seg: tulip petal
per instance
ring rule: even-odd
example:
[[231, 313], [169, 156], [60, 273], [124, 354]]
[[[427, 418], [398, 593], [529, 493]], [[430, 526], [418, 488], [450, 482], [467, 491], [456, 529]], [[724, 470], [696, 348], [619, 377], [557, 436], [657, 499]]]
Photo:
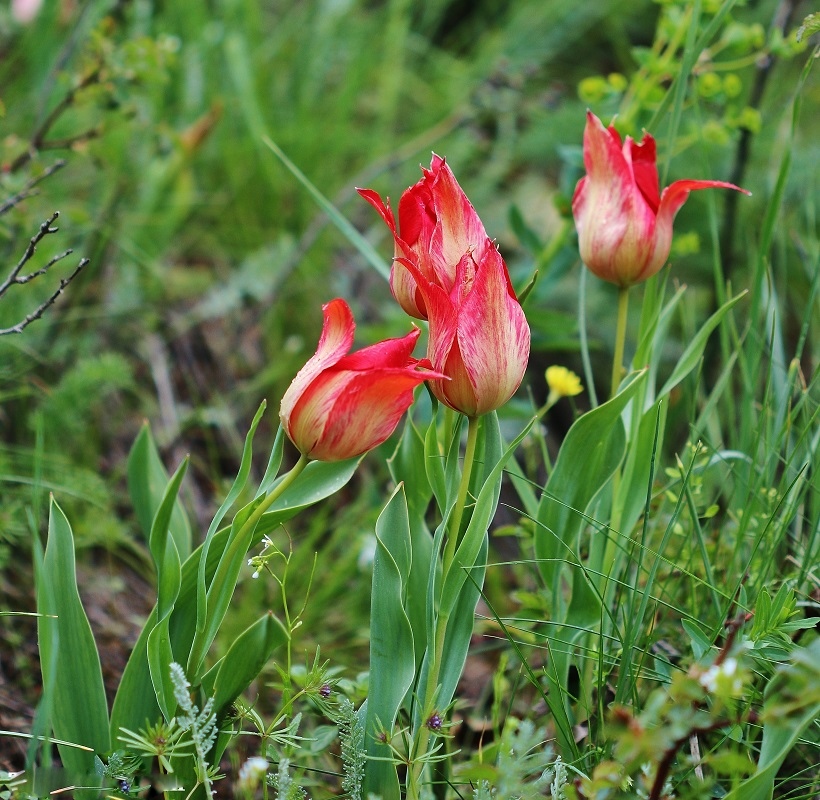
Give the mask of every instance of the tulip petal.
[[457, 308], [453, 303], [449, 295], [440, 286], [426, 278], [415, 265], [408, 261], [402, 261], [403, 265], [416, 282], [428, 313], [429, 327], [429, 338], [427, 355], [435, 370], [442, 370], [446, 362], [457, 333]]
[[594, 183], [600, 182], [610, 191], [614, 191], [620, 196], [628, 198], [632, 189], [633, 177], [620, 143], [620, 138], [614, 129], [607, 129], [598, 117], [588, 111], [583, 143], [583, 152], [584, 164], [589, 180]]
[[656, 147], [655, 138], [646, 132], [640, 144], [634, 142], [630, 140], [632, 168], [635, 182], [644, 199], [653, 212], [657, 212], [660, 202], [659, 183], [656, 159]]
[[395, 218], [389, 203], [389, 197], [385, 203], [378, 193], [371, 189], [357, 188], [356, 189], [357, 193], [371, 205], [377, 211], [389, 228], [395, 237], [397, 233]]
[[290, 421], [295, 408], [305, 391], [320, 374], [340, 361], [352, 347], [355, 330], [355, 322], [350, 308], [343, 299], [338, 298], [323, 305], [323, 327], [316, 352], [299, 371], [282, 398], [280, 409], [280, 418], [286, 430], [291, 433]]
[[336, 370], [350, 370], [359, 371], [375, 369], [407, 367], [414, 348], [420, 335], [420, 330], [416, 327], [404, 337], [385, 340], [361, 349], [342, 358], [332, 369]]
[[419, 372], [412, 368], [397, 368], [360, 372], [346, 371], [329, 376], [317, 393], [334, 398], [330, 408], [326, 410], [326, 423], [321, 436], [308, 455], [319, 460], [341, 460], [358, 456], [382, 443], [392, 434], [404, 413], [413, 401], [413, 389], [429, 377], [429, 373]]
[[428, 252], [436, 223], [433, 195], [425, 177], [404, 192], [400, 200], [399, 209], [400, 235], [404, 242], [421, 258], [423, 254]]
[[[427, 315], [417, 289], [416, 282], [408, 272], [403, 265], [394, 261], [390, 276], [390, 286], [392, 294], [406, 313], [417, 319], [426, 319]], [[399, 235], [394, 215], [388, 201], [383, 201], [380, 195], [373, 190], [357, 188], [357, 193], [375, 208], [390, 230], [394, 238], [394, 255], [399, 258], [407, 258], [416, 261], [418, 257], [413, 248]], [[402, 197], [400, 204], [400, 219], [405, 198], [410, 190]], [[403, 223], [403, 227], [407, 227], [409, 223]]]
[[481, 251], [488, 239], [485, 229], [475, 209], [458, 183], [452, 171], [444, 159], [434, 154], [429, 171], [425, 171], [425, 176], [431, 179], [431, 192], [437, 220], [430, 245], [433, 269], [440, 285], [449, 291], [453, 284], [454, 269], [466, 253], [477, 251], [477, 261], [483, 255]]
[[523, 310], [514, 295], [503, 259], [493, 245], [486, 249], [484, 258], [478, 266], [472, 287], [459, 311], [457, 339], [461, 357], [477, 398], [476, 416], [503, 405], [515, 392], [522, 381], [528, 360], [530, 345], [530, 333]]
[[655, 224], [653, 252], [637, 279], [639, 281], [646, 279], [660, 270], [668, 257], [673, 235], [673, 222], [677, 213], [687, 200], [691, 191], [713, 188], [724, 188], [736, 190], [748, 195], [748, 191], [728, 182], [708, 180], [679, 180], [664, 189], [662, 193]]

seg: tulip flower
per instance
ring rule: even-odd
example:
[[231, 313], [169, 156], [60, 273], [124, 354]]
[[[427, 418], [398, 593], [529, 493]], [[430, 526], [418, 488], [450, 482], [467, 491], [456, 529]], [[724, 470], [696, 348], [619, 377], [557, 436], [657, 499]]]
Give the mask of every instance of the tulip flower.
[[659, 271], [666, 262], [671, 248], [673, 219], [693, 189], [728, 188], [750, 194], [731, 183], [707, 180], [680, 180], [667, 187], [659, 194], [655, 139], [646, 132], [640, 144], [627, 137], [623, 143], [615, 127], [606, 128], [596, 116], [588, 111], [583, 148], [586, 175], [578, 182], [573, 198], [572, 207], [578, 233], [580, 254], [584, 263], [598, 277], [624, 288], [645, 280]]
[[430, 282], [449, 293], [453, 287], [459, 263], [466, 253], [471, 252], [479, 262], [488, 241], [483, 224], [443, 158], [434, 154], [429, 170], [422, 167], [423, 179], [404, 192], [399, 203], [398, 227], [391, 207], [377, 193], [369, 189], [358, 189], [359, 194], [375, 208], [392, 232], [395, 243], [395, 258], [391, 272], [390, 284], [393, 295], [407, 314], [418, 319], [428, 319], [428, 311], [412, 270], [407, 267], [405, 262], [409, 262]]
[[298, 373], [282, 398], [280, 418], [286, 433], [302, 454], [309, 458], [325, 461], [343, 460], [360, 455], [384, 442], [394, 431], [401, 417], [413, 401], [413, 389], [428, 378], [443, 378], [439, 373], [417, 369], [426, 364], [410, 357], [420, 332], [417, 328], [402, 338], [387, 340], [350, 354], [355, 328], [352, 312], [344, 300], [336, 299], [323, 306], [324, 324], [316, 353]]
[[504, 261], [491, 240], [487, 239], [479, 251], [466, 253], [458, 262], [454, 285], [449, 292], [425, 276], [408, 260], [402, 262], [417, 284], [429, 316], [429, 334], [428, 355], [433, 369], [448, 377], [450, 381], [435, 381], [430, 384], [431, 391], [441, 402], [473, 419], [498, 408], [508, 401], [522, 382], [529, 355], [530, 333], [523, 310], [514, 293]]

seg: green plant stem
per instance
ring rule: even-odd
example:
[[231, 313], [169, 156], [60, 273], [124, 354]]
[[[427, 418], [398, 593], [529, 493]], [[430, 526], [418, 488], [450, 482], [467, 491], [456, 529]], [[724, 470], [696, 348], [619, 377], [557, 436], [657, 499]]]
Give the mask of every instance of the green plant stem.
[[270, 507], [292, 484], [305, 468], [309, 462], [308, 456], [300, 453], [300, 458], [292, 468], [283, 478], [280, 483], [274, 486], [268, 494], [259, 504], [242, 527], [240, 534], [249, 530], [253, 530], [260, 520]]
[[624, 350], [628, 313], [629, 287], [619, 287], [618, 300], [618, 314], [616, 330], [615, 349], [614, 348], [610, 393], [610, 398], [616, 395], [620, 384], [623, 367]]
[[[426, 752], [430, 738], [430, 730], [426, 723], [434, 711], [433, 707], [438, 689], [440, 667], [442, 662], [449, 614], [440, 613], [436, 621], [434, 655], [429, 665], [419, 728], [414, 738], [413, 759], [408, 768], [407, 779], [407, 800], [418, 800], [420, 796], [420, 779], [425, 764], [420, 758]], [[470, 417], [468, 423], [467, 440], [461, 477], [457, 497], [448, 526], [448, 534], [442, 561], [442, 584], [453, 564], [460, 539], [461, 531], [475, 456], [479, 421], [478, 417]]]
[[[255, 510], [243, 527], [249, 526], [253, 529], [270, 506], [288, 489], [309, 463], [308, 457], [300, 453], [300, 458], [290, 471], [286, 474], [280, 483], [276, 485]], [[291, 642], [289, 636], [287, 644], [287, 669], [283, 687], [283, 700], [286, 705], [289, 700], [292, 689], [290, 678], [291, 658]], [[286, 602], [285, 609], [289, 634], [291, 629], [291, 624]], [[285, 598], [284, 584], [282, 585], [282, 594]]]
[[448, 535], [443, 558], [443, 575], [447, 574], [461, 538], [461, 526], [468, 495], [471, 476], [475, 456], [478, 428], [478, 418], [470, 417], [468, 423], [468, 431], [462, 473], [456, 501], [448, 527]]
[[[266, 512], [275, 501], [280, 498], [302, 472], [309, 462], [307, 455], [301, 454], [299, 459], [289, 472], [271, 490], [260, 502], [239, 530], [237, 537], [241, 539], [250, 535]], [[204, 630], [197, 629], [189, 658], [189, 671], [199, 677], [199, 672], [205, 656], [205, 650], [208, 645], [203, 634]]]

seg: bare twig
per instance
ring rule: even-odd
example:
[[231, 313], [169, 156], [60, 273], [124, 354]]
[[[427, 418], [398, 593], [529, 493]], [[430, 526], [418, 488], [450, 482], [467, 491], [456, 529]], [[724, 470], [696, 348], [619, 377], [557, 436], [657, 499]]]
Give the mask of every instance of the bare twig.
[[35, 187], [43, 181], [65, 166], [65, 160], [59, 159], [39, 175], [29, 180], [19, 192], [0, 203], [0, 216], [6, 213], [28, 197], [38, 194]]
[[[53, 225], [60, 213], [55, 211], [50, 217], [41, 224], [37, 232], [30, 240], [23, 254], [5, 279], [0, 285], [0, 299], [13, 286], [26, 284], [50, 271], [53, 266], [70, 255], [73, 251], [69, 249], [53, 257], [42, 267], [26, 274], [21, 274], [24, 267], [32, 258], [39, 243], [48, 235], [56, 233], [59, 229]], [[30, 324], [41, 317], [46, 309], [50, 307], [90, 261], [86, 258], [82, 258], [70, 275], [61, 280], [57, 289], [40, 305], [13, 326], [0, 330], [0, 336], [16, 333], [20, 333]]]
[[18, 276], [27, 262], [30, 261], [34, 254], [37, 246], [46, 236], [52, 233], [56, 233], [59, 229], [51, 226], [59, 216], [59, 212], [55, 211], [46, 221], [41, 224], [37, 233], [31, 238], [27, 247], [20, 259], [4, 282], [0, 286], [0, 298], [13, 285], [19, 283], [26, 283], [28, 279], [21, 281]]
[[83, 257], [77, 265], [71, 274], [61, 280], [58, 288], [51, 296], [23, 319], [15, 325], [5, 329], [0, 329], [0, 336], [17, 333], [21, 333], [29, 324], [42, 317], [43, 313], [52, 305], [63, 292], [68, 285], [73, 281], [85, 266], [89, 263], [89, 259]]

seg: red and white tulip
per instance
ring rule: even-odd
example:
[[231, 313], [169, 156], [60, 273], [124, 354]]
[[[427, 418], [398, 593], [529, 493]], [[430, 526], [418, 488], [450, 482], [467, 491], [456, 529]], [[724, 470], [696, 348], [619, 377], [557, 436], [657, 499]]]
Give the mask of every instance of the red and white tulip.
[[478, 252], [467, 252], [458, 262], [454, 283], [449, 291], [425, 276], [409, 261], [403, 262], [417, 284], [429, 317], [428, 357], [433, 368], [451, 380], [430, 383], [431, 392], [443, 403], [469, 417], [476, 417], [494, 410], [505, 404], [520, 386], [527, 365], [530, 347], [530, 331], [523, 310], [514, 293], [504, 261], [492, 241], [487, 238]]
[[666, 262], [671, 248], [673, 220], [693, 189], [728, 188], [750, 194], [731, 183], [707, 180], [679, 180], [659, 192], [655, 139], [646, 132], [639, 144], [627, 136], [624, 143], [614, 127], [606, 128], [594, 114], [588, 111], [583, 143], [584, 163], [587, 175], [578, 182], [573, 198], [572, 207], [578, 233], [581, 258], [588, 268], [600, 278], [623, 287], [644, 281], [659, 271]]
[[336, 299], [323, 306], [324, 324], [316, 353], [297, 374], [281, 400], [280, 419], [289, 438], [303, 454], [312, 459], [327, 461], [343, 460], [361, 455], [382, 443], [393, 433], [401, 417], [412, 403], [414, 388], [427, 379], [444, 377], [439, 373], [418, 369], [426, 365], [411, 356], [420, 332], [417, 328], [402, 338], [387, 340], [349, 354], [354, 339], [355, 323], [351, 310], [344, 300]]

